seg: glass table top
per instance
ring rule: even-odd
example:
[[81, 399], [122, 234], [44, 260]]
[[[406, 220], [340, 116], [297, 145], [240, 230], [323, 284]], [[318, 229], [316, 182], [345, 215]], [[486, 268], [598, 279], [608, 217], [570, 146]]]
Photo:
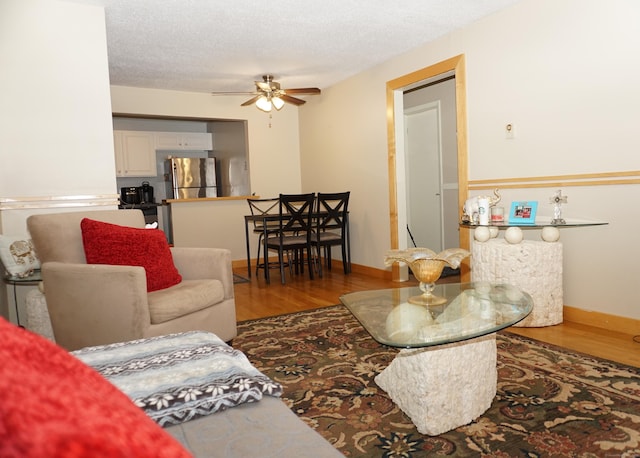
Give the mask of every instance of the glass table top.
[[417, 287], [386, 289], [351, 293], [341, 296], [340, 300], [360, 322], [376, 341], [385, 345], [407, 348], [427, 347], [460, 341], [492, 333], [512, 325], [522, 320], [531, 312], [533, 304], [531, 296], [512, 285], [494, 285], [483, 282], [457, 284], [459, 283], [436, 285], [433, 294], [446, 298], [446, 304], [424, 306], [408, 303], [410, 297], [422, 295], [422, 291]]
[[19, 277], [21, 276], [14, 276], [7, 274], [4, 276], [4, 280], [9, 284], [30, 283], [36, 283], [42, 281], [41, 272], [38, 268], [25, 276]]
[[559, 228], [568, 227], [583, 227], [592, 226], [607, 225], [609, 222], [600, 221], [577, 219], [564, 219], [564, 224], [556, 224], [552, 223], [552, 218], [542, 216], [536, 218], [534, 223], [511, 223], [506, 220], [501, 222], [493, 221], [486, 225], [482, 225], [470, 222], [460, 222], [460, 227], [473, 228], [481, 226], [494, 226], [500, 228], [518, 227], [523, 228], [541, 228], [551, 226]]

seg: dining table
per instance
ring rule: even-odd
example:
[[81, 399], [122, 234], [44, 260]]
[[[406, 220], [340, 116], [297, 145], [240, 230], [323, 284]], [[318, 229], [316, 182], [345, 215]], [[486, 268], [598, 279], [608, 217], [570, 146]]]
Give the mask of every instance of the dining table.
[[[288, 217], [285, 213], [284, 215], [276, 214], [269, 214], [255, 215], [249, 214], [244, 216], [246, 249], [248, 276], [252, 276], [250, 241], [250, 232], [249, 227], [252, 222], [261, 222], [263, 231], [263, 240], [267, 240], [268, 233], [273, 230], [274, 222], [286, 221]], [[351, 263], [350, 242], [349, 216], [347, 211], [345, 219], [345, 237], [347, 260], [342, 262], [347, 262], [350, 267]], [[314, 221], [329, 214], [325, 211], [313, 212], [311, 216]], [[268, 263], [265, 272], [265, 278], [268, 284], [270, 281]], [[263, 245], [265, 262], [268, 259], [268, 250], [266, 245]]]

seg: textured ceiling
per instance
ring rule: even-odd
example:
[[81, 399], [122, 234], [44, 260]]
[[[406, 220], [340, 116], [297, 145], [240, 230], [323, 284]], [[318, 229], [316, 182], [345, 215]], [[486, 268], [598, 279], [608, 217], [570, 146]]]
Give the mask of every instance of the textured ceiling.
[[202, 92], [219, 91], [254, 91], [253, 80], [260, 80], [262, 74], [273, 74], [283, 87], [328, 87], [351, 76], [517, 2], [519, 0], [316, 0], [275, 0], [269, 1], [233, 0], [69, 0], [105, 7], [111, 85], [117, 85]]

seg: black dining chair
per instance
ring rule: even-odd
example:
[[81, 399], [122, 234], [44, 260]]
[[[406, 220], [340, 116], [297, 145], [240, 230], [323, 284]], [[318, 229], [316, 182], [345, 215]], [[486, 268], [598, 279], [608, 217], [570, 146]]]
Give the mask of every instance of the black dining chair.
[[[319, 256], [323, 251], [325, 260], [328, 270], [331, 270], [331, 250], [333, 246], [341, 246], [342, 254], [342, 261], [345, 275], [351, 272], [351, 261], [349, 241], [348, 212], [348, 207], [350, 192], [341, 192], [339, 193], [318, 193], [317, 199], [316, 222], [314, 241]], [[318, 264], [319, 274], [322, 278], [322, 262], [320, 258]]]
[[247, 199], [251, 214], [254, 218], [252, 219], [253, 225], [253, 232], [258, 235], [256, 276], [260, 268], [265, 268], [264, 262], [260, 262], [260, 256], [264, 234], [268, 234], [277, 233], [279, 229], [279, 224], [278, 220], [265, 220], [260, 218], [270, 215], [279, 215], [279, 198], [275, 197], [273, 198], [253, 199], [251, 198]]
[[[280, 194], [279, 201], [279, 227], [277, 233], [273, 233], [264, 240], [265, 250], [265, 258], [268, 259], [268, 250], [277, 250], [282, 284], [285, 284], [285, 276], [284, 269], [287, 265], [291, 275], [293, 274], [292, 265], [293, 267], [292, 254], [295, 258], [296, 266], [302, 266], [306, 255], [310, 278], [313, 279], [313, 266], [315, 262], [313, 238], [312, 214], [314, 209], [315, 199], [315, 192], [305, 194]], [[265, 267], [265, 278], [269, 283], [269, 269]], [[283, 260], [286, 253], [287, 261]]]

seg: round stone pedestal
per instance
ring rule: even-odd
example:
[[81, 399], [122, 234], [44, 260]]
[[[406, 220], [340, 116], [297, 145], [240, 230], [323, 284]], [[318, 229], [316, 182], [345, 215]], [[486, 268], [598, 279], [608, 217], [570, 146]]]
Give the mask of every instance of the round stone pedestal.
[[511, 244], [502, 239], [492, 239], [485, 242], [473, 242], [471, 261], [471, 277], [473, 282], [484, 281], [494, 284], [511, 284], [523, 290], [532, 296], [534, 306], [529, 316], [514, 326], [529, 327], [538, 327], [558, 324], [563, 321], [562, 244], [558, 242], [550, 242], [525, 240], [517, 244]]

